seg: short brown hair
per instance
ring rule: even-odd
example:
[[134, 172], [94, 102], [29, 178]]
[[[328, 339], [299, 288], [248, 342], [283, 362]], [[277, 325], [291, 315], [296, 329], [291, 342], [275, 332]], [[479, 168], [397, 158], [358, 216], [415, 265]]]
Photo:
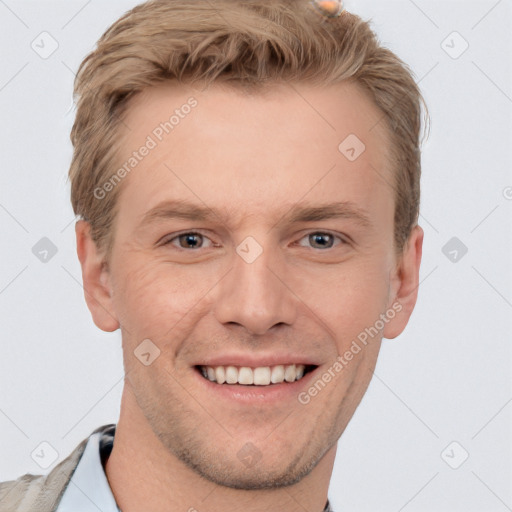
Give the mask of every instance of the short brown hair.
[[135, 94], [162, 81], [177, 80], [182, 83], [202, 82], [207, 85], [215, 81], [256, 89], [280, 81], [321, 83], [326, 85], [351, 80], [360, 85], [382, 112], [392, 142], [390, 152], [393, 163], [395, 203], [394, 230], [395, 249], [400, 253], [418, 219], [420, 196], [420, 137], [422, 96], [409, 68], [394, 53], [380, 45], [368, 22], [346, 11], [335, 17], [323, 16], [310, 0], [195, 0], [188, 2], [173, 0], [151, 0], [133, 8], [112, 25], [100, 38], [95, 49], [82, 61], [75, 80], [76, 116], [71, 135], [74, 151], [69, 172], [72, 205], [75, 213], [91, 223], [91, 237], [109, 260], [113, 242], [113, 225], [120, 186], [99, 200], [93, 192], [112, 176], [115, 165], [122, 112]]

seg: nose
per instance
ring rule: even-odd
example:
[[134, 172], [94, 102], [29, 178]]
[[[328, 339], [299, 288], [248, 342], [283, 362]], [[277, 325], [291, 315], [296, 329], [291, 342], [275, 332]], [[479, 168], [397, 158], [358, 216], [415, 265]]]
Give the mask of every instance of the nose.
[[253, 261], [247, 260], [235, 253], [233, 267], [221, 281], [218, 286], [218, 294], [215, 301], [214, 312], [216, 319], [223, 324], [237, 324], [243, 326], [253, 335], [263, 334], [273, 327], [282, 324], [292, 325], [296, 318], [298, 306], [298, 300], [288, 285], [284, 266], [270, 249], [266, 249]]

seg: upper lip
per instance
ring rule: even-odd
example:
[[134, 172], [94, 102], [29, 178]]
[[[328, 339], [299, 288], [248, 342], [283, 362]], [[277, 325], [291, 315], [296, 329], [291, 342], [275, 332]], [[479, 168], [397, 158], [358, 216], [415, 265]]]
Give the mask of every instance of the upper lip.
[[207, 356], [201, 361], [194, 366], [226, 366], [249, 367], [261, 367], [281, 365], [287, 365], [298, 364], [318, 366], [319, 364], [314, 358], [299, 354], [287, 353], [275, 353], [264, 355], [253, 355], [237, 353], [226, 354], [216, 354], [211, 356]]

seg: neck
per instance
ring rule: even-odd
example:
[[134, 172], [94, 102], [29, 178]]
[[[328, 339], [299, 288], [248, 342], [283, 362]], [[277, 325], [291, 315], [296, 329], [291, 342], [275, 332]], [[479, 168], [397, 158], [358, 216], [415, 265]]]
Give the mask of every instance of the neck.
[[117, 424], [113, 449], [106, 463], [105, 472], [116, 501], [122, 512], [134, 512], [142, 510], [150, 510], [154, 512], [184, 511], [193, 512], [222, 512], [237, 511], [254, 512], [264, 510], [270, 512], [302, 512], [306, 510], [313, 512], [323, 512], [327, 499], [327, 494], [336, 451], [336, 445], [330, 449], [311, 472], [295, 485], [269, 490], [252, 490], [234, 489], [216, 484], [200, 476], [167, 450], [154, 433], [138, 406], [129, 386], [125, 385], [123, 393], [120, 418]]

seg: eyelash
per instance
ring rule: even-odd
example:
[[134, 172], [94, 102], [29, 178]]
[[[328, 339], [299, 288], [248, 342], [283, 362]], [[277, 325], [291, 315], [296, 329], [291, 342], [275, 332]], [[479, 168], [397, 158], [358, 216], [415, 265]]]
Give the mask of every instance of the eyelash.
[[[338, 235], [328, 231], [317, 231], [319, 230], [309, 232], [302, 236], [300, 240], [304, 239], [304, 238], [314, 234], [328, 235], [340, 241], [341, 242], [325, 249], [317, 248], [312, 248], [321, 251], [326, 251], [329, 249], [333, 249], [339, 245], [348, 245], [348, 241], [347, 241]], [[198, 235], [204, 238], [209, 239], [207, 235], [198, 231], [187, 231], [176, 234], [162, 243], [162, 245], [170, 245], [174, 240], [178, 240], [180, 236], [187, 235]], [[196, 251], [201, 249], [204, 247], [200, 247], [196, 249], [190, 248], [176, 247], [176, 249], [184, 251]], [[215, 246], [215, 244], [211, 243]]]

